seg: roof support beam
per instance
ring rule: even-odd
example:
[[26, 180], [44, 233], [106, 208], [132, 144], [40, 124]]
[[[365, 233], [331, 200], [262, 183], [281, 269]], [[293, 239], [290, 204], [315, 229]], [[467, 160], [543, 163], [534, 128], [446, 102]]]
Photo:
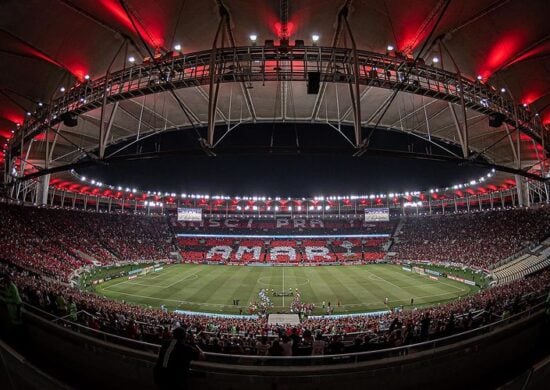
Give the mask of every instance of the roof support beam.
[[[207, 93], [205, 92], [203, 88], [199, 87], [196, 87], [195, 89], [202, 98], [207, 102], [209, 101], [209, 97]], [[227, 123], [229, 120], [227, 115], [218, 107], [216, 107], [216, 115], [221, 118], [222, 118], [223, 121]]]
[[[342, 29], [342, 12], [348, 9], [352, 2], [352, 0], [346, 0], [340, 9], [337, 16], [337, 25], [333, 35], [332, 43], [332, 47], [336, 47], [339, 43], [341, 35]], [[321, 105], [325, 95], [327, 86], [327, 82], [322, 82], [320, 86], [320, 90], [316, 98], [311, 116], [313, 122], [318, 116]], [[325, 73], [329, 73], [334, 64], [327, 64], [325, 71]]]
[[460, 143], [462, 150], [464, 158], [468, 158], [468, 146], [466, 142], [462, 127], [460, 123], [457, 115], [454, 108], [453, 103], [449, 102], [448, 103], [448, 104], [455, 126]]
[[[105, 142], [108, 138], [112, 125], [115, 113], [118, 106], [118, 100], [115, 104], [111, 112], [111, 116], [109, 120], [108, 130], [104, 127], [105, 125], [104, 118], [107, 105], [107, 95], [110, 90], [108, 90], [108, 85], [109, 84], [105, 83], [103, 93], [103, 98], [100, 115], [99, 134], [99, 158], [102, 159], [104, 158], [105, 146]], [[106, 77], [109, 77], [111, 70], [113, 64], [124, 46], [126, 46], [126, 42], [123, 42], [113, 57], [107, 69], [106, 73]]]
[[[228, 10], [222, 0], [217, 0], [217, 2], [221, 17], [226, 19], [225, 25], [226, 27], [227, 37], [231, 46], [231, 47], [235, 48], [236, 46], [235, 40], [231, 28], [231, 19], [230, 14]], [[245, 99], [246, 106], [251, 116], [253, 121], [255, 122], [257, 117], [252, 99], [249, 91], [244, 80], [241, 80], [240, 84], [241, 86], [241, 91]], [[235, 65], [240, 74], [242, 70], [239, 62], [236, 62]]]
[[361, 111], [361, 97], [359, 85], [360, 72], [359, 70], [357, 50], [355, 39], [347, 18], [348, 11], [347, 6], [344, 13], [343, 13], [346, 29], [351, 41], [352, 47], [353, 62], [352, 66], [353, 80], [353, 86], [350, 82], [350, 92], [353, 109], [354, 117], [355, 143], [357, 148], [361, 145], [362, 141]]
[[225, 31], [224, 29], [227, 18], [222, 15], [221, 8], [220, 10], [221, 17], [212, 44], [210, 56], [209, 72], [208, 115], [207, 142], [210, 148], [214, 145], [215, 119], [216, 117], [217, 103], [219, 91], [219, 85], [218, 68], [216, 65], [216, 60], [218, 40], [220, 41], [222, 49], [224, 46]]
[[[447, 47], [440, 38], [439, 42], [441, 46], [445, 49], [449, 56], [454, 66], [458, 76], [458, 82], [460, 101], [462, 111], [463, 121], [463, 127], [461, 130], [458, 126], [457, 130], [460, 130], [462, 139], [461, 144], [464, 143], [463, 149], [464, 157], [467, 158], [469, 157], [469, 152], [468, 121], [465, 103], [464, 94], [464, 90], [461, 73], [459, 68], [455, 61], [453, 56]], [[454, 109], [449, 102], [452, 112], [453, 110], [453, 119], [455, 119], [455, 125], [459, 123], [456, 119], [456, 113], [454, 113]]]
[[[105, 154], [105, 150], [110, 136], [111, 130], [113, 126], [115, 116], [119, 105], [119, 101], [116, 101], [113, 106], [106, 128], [104, 129], [104, 133], [102, 139], [100, 143], [99, 158], [103, 159]], [[99, 125], [103, 127], [103, 122]]]

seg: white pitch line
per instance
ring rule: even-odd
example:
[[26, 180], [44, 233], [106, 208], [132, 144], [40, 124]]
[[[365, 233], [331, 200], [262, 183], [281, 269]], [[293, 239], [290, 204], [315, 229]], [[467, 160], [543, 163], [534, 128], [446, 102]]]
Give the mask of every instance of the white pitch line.
[[282, 288], [283, 292], [282, 297], [282, 306], [285, 307], [285, 299], [284, 295], [285, 291], [285, 285], [284, 272], [285, 268], [283, 265], [282, 270]]

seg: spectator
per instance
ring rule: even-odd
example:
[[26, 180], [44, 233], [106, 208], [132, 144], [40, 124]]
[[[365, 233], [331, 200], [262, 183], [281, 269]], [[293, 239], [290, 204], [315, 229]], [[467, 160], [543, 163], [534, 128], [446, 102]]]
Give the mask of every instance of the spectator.
[[163, 345], [160, 351], [155, 368], [155, 381], [160, 390], [167, 389], [173, 390], [176, 389], [188, 389], [187, 383], [189, 372], [189, 368], [191, 361], [198, 360], [200, 356], [200, 352], [197, 347], [190, 343], [186, 339], [186, 333], [184, 328], [180, 327], [173, 330], [173, 339]]

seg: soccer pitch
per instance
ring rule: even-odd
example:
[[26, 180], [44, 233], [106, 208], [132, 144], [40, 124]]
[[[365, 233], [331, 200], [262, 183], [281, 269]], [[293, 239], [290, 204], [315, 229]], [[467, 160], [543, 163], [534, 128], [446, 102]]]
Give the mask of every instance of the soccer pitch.
[[[354, 266], [284, 267], [268, 267], [179, 264], [167, 267], [158, 273], [151, 273], [129, 281], [126, 277], [112, 280], [96, 286], [96, 293], [114, 299], [158, 308], [162, 304], [171, 310], [179, 309], [212, 313], [238, 313], [240, 308], [247, 314], [250, 302], [257, 301], [260, 290], [265, 289], [281, 292], [298, 289], [301, 295], [301, 301], [305, 303], [314, 303], [316, 307], [315, 314], [324, 314], [321, 302], [331, 303], [335, 314], [384, 310], [403, 305], [407, 308], [423, 306], [456, 299], [476, 292], [478, 288], [444, 278], [437, 280], [402, 270], [400, 266], [389, 264], [377, 264]], [[274, 305], [272, 312], [288, 311], [293, 297], [274, 297], [268, 294]], [[235, 299], [239, 300], [239, 305], [232, 305]], [[410, 306], [411, 298], [414, 298], [414, 305]], [[388, 297], [388, 305], [383, 304]]]

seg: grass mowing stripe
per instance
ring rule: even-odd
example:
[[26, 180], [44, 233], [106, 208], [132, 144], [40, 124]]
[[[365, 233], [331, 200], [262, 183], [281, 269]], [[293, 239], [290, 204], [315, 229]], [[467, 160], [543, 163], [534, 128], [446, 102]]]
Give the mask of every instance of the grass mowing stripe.
[[[249, 303], [258, 299], [257, 294], [262, 287], [279, 292], [283, 291], [282, 269], [275, 267], [249, 267], [183, 264], [170, 267], [159, 273], [141, 276], [135, 281], [122, 280], [114, 279], [97, 286], [97, 292], [108, 297], [157, 307], [164, 302], [170, 309], [177, 308], [209, 312], [237, 313], [240, 307], [246, 308]], [[449, 280], [434, 281], [423, 276], [403, 272], [399, 266], [370, 264], [361, 266], [285, 267], [284, 290], [299, 288], [302, 295], [302, 303], [316, 303], [316, 314], [322, 314], [321, 301], [330, 302], [337, 313], [368, 311], [386, 309], [384, 298], [389, 297], [391, 307], [403, 304], [408, 307], [411, 296], [415, 298], [415, 306], [438, 302], [448, 301], [471, 291], [469, 286]], [[282, 297], [271, 297], [276, 311], [283, 310], [288, 311], [291, 298], [287, 297], [283, 308]], [[241, 300], [239, 307], [232, 304], [232, 298]], [[342, 304], [341, 308], [337, 307], [338, 299]]]

